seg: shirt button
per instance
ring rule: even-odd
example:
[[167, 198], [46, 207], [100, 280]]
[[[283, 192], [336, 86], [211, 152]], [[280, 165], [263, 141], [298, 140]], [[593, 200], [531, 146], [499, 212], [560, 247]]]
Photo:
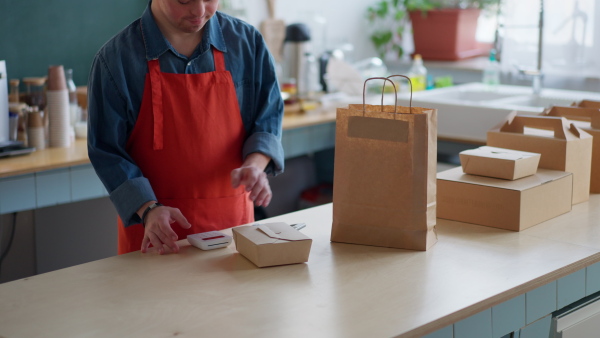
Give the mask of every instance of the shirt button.
[[192, 64], [191, 60], [190, 63], [189, 61], [187, 65], [189, 66], [193, 65]]

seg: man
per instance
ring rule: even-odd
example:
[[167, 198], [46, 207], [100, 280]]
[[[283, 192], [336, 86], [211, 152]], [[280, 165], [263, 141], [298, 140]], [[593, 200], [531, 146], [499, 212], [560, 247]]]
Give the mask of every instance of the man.
[[169, 251], [178, 252], [177, 240], [188, 234], [227, 228], [253, 221], [253, 204], [266, 207], [271, 199], [271, 191], [265, 174], [280, 174], [283, 170], [283, 152], [281, 144], [281, 125], [283, 106], [272, 59], [260, 34], [250, 25], [217, 11], [218, 0], [152, 0], [142, 16], [106, 43], [96, 55], [90, 74], [88, 147], [90, 160], [107, 189], [119, 215], [119, 254], [141, 249], [145, 253], [151, 244], [162, 254]]

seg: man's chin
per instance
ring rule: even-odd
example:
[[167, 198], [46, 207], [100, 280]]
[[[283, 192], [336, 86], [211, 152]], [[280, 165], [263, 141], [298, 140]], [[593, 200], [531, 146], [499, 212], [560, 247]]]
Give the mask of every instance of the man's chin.
[[180, 30], [183, 32], [188, 33], [196, 33], [201, 31], [204, 26], [204, 24], [194, 25], [186, 24], [188, 25], [184, 25], [180, 26]]

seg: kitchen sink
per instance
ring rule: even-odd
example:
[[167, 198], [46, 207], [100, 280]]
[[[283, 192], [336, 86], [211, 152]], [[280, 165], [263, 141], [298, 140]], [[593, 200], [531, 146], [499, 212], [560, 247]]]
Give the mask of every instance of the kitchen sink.
[[[539, 114], [549, 107], [554, 106], [568, 106], [575, 102], [585, 99], [594, 100], [600, 100], [600, 93], [552, 89], [543, 89], [539, 95], [534, 94], [531, 87], [506, 85], [500, 85], [492, 90], [482, 83], [470, 83], [461, 85], [413, 93], [413, 106], [425, 107], [438, 109], [438, 138], [443, 139], [478, 143], [485, 144], [487, 131], [502, 122], [510, 112], [516, 111], [520, 114]], [[409, 93], [399, 93], [398, 98], [398, 105], [409, 106]], [[386, 98], [386, 104], [393, 104], [391, 98]]]
[[465, 101], [474, 102], [483, 102], [491, 100], [510, 98], [514, 97], [514, 94], [502, 93], [494, 92], [490, 91], [468, 90], [448, 90], [442, 93], [426, 92], [431, 95], [422, 95], [422, 98], [433, 96], [434, 99], [439, 100], [444, 100], [456, 102], [461, 102]]
[[524, 106], [527, 107], [540, 107], [545, 108], [553, 106], [570, 106], [573, 102], [578, 101], [578, 99], [553, 97], [530, 95], [532, 96], [518, 97], [510, 97], [510, 99], [496, 102], [493, 103], [506, 103], [507, 106], [516, 106], [517, 109]]

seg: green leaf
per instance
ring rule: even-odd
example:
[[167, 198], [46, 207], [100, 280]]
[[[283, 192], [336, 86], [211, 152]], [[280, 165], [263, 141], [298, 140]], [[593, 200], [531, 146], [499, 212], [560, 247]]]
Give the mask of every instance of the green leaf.
[[404, 32], [404, 26], [398, 26], [396, 30], [396, 32], [398, 36], [402, 37]]
[[377, 15], [382, 18], [384, 18], [389, 12], [389, 5], [387, 1], [384, 0], [378, 3]]
[[395, 15], [395, 21], [399, 22], [400, 21], [405, 17], [406, 12], [402, 11], [397, 11]]
[[385, 31], [378, 31], [374, 32], [371, 36], [371, 39], [375, 46], [380, 46], [384, 45], [388, 43], [392, 40], [393, 35], [391, 31], [387, 30]]
[[398, 57], [401, 58], [403, 56], [404, 52], [403, 47], [399, 45], [395, 45], [393, 48], [397, 53]]

